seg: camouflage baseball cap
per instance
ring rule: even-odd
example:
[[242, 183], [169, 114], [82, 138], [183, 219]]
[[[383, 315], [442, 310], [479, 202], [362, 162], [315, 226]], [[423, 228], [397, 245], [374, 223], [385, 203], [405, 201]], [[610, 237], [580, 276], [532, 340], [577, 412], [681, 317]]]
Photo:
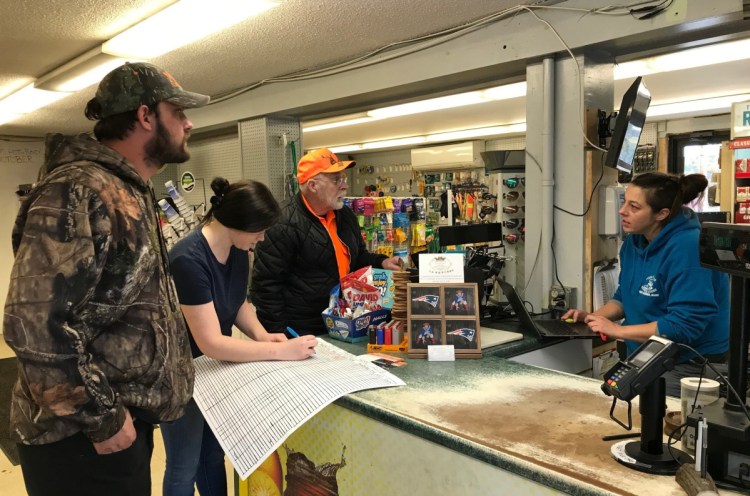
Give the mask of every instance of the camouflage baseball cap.
[[197, 108], [205, 105], [211, 100], [209, 96], [183, 90], [177, 81], [166, 71], [148, 63], [132, 63], [128, 62], [107, 74], [100, 83], [94, 98], [89, 101], [85, 110], [86, 117], [91, 120], [99, 120], [114, 115], [137, 109], [141, 105], [150, 105], [165, 101], [186, 108]]

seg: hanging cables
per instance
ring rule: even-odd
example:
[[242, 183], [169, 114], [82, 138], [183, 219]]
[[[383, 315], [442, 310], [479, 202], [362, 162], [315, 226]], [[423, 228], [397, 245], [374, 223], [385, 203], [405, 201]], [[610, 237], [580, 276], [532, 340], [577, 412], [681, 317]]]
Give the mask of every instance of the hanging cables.
[[[552, 10], [578, 12], [588, 15], [593, 14], [599, 15], [626, 16], [640, 15], [637, 19], [650, 18], [667, 9], [673, 0], [662, 0], [657, 2], [652, 1], [648, 2], [643, 1], [621, 6], [609, 6], [593, 9], [587, 9], [553, 6], [521, 5], [502, 10], [467, 23], [424, 35], [388, 44], [348, 60], [305, 71], [263, 79], [244, 87], [218, 94], [211, 100], [210, 105], [222, 102], [253, 90], [261, 86], [272, 83], [300, 81], [324, 77], [378, 64], [416, 53], [450, 41], [525, 11], [530, 13], [538, 20], [550, 28], [572, 56], [572, 52], [548, 21], [543, 20], [535, 14], [534, 10]], [[376, 58], [374, 57], [393, 50], [401, 50]]]

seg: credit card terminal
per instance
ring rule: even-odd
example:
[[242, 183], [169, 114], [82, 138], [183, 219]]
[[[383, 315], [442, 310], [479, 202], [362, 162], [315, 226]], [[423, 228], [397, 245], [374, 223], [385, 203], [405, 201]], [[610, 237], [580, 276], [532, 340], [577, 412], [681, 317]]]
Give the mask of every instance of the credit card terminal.
[[664, 373], [674, 367], [674, 360], [679, 350], [678, 345], [671, 341], [658, 336], [653, 336], [642, 344], [624, 361], [620, 361], [604, 374], [604, 382], [601, 387], [603, 392], [609, 396], [613, 396], [624, 401], [630, 401], [644, 391], [650, 384]]

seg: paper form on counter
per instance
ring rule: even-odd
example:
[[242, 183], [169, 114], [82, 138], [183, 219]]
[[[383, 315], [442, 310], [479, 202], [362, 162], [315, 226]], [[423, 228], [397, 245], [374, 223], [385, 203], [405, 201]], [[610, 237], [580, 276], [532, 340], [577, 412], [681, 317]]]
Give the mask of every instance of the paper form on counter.
[[406, 385], [402, 380], [374, 364], [362, 360], [324, 341], [318, 341], [315, 355], [303, 361], [267, 361], [240, 363], [219, 361], [203, 356], [194, 361], [196, 372], [194, 398], [210, 427], [241, 478], [245, 479], [293, 432], [316, 413], [343, 395], [365, 389]]

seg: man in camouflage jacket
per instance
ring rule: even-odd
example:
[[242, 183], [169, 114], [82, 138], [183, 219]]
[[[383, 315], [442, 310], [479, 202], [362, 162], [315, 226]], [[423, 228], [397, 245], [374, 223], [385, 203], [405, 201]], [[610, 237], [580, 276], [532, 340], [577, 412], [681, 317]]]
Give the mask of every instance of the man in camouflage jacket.
[[150, 460], [153, 443], [153, 423], [177, 419], [191, 396], [194, 376], [187, 334], [171, 281], [164, 244], [159, 231], [159, 219], [149, 181], [166, 163], [183, 162], [190, 158], [185, 145], [192, 125], [182, 110], [207, 104], [208, 97], [184, 91], [169, 74], [149, 64], [124, 64], [105, 77], [86, 109], [86, 116], [96, 121], [95, 136], [48, 136], [44, 176], [23, 202], [13, 233], [13, 248], [16, 255], [4, 315], [4, 337], [17, 356], [19, 367], [11, 404], [11, 433], [18, 445], [28, 495], [56, 494], [129, 495], [150, 494]]

